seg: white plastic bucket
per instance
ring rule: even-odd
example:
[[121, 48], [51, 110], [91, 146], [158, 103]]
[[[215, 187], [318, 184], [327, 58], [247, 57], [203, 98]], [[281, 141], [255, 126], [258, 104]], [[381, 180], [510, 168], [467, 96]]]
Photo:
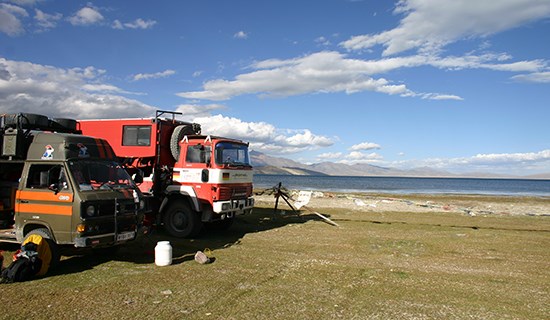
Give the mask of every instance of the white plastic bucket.
[[159, 241], [156, 246], [155, 249], [155, 264], [158, 266], [164, 266], [171, 265], [172, 261], [172, 246], [171, 246], [169, 241]]

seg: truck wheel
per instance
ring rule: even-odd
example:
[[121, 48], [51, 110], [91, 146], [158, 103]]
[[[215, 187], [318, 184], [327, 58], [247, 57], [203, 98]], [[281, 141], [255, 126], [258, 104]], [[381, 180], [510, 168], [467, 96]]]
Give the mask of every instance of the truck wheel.
[[52, 240], [52, 237], [48, 229], [44, 228], [39, 228], [32, 230], [25, 236], [25, 241], [29, 236], [34, 235], [38, 235], [45, 239], [50, 249], [51, 255], [50, 267], [49, 268], [55, 267], [59, 264], [61, 255], [60, 254], [60, 249], [58, 245]]
[[5, 127], [15, 127], [19, 123], [23, 129], [34, 129], [38, 127], [48, 127], [49, 123], [49, 118], [43, 115], [27, 113], [21, 113], [17, 114], [13, 114], [3, 115], [4, 119], [3, 122]]
[[193, 127], [190, 123], [189, 125], [180, 125], [176, 127], [172, 133], [170, 141], [170, 148], [172, 155], [177, 162], [179, 160], [180, 150], [179, 142], [182, 140], [185, 135], [191, 135], [195, 134]]
[[183, 238], [190, 238], [196, 236], [202, 230], [202, 222], [198, 214], [191, 210], [188, 204], [183, 201], [178, 201], [170, 206], [170, 208], [164, 213], [164, 226], [167, 232], [174, 237]]

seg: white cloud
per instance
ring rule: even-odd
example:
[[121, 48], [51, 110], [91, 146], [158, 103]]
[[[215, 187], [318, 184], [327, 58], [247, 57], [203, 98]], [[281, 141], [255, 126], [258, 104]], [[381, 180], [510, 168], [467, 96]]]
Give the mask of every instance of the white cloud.
[[458, 40], [475, 37], [484, 37], [550, 16], [550, 2], [546, 0], [481, 0], [477, 1], [463, 0], [400, 0], [393, 12], [397, 15], [405, 15], [396, 28], [376, 34], [354, 36], [340, 45], [349, 50], [363, 50], [379, 45], [385, 47], [383, 55], [391, 55], [411, 49], [418, 49], [424, 52], [436, 52], [446, 45]]
[[25, 9], [18, 6], [13, 5], [4, 3], [0, 3], [0, 32], [4, 33], [12, 37], [18, 36], [26, 32], [20, 19], [22, 17], [28, 17], [28, 13]]
[[321, 36], [315, 39], [315, 43], [316, 43], [323, 46], [327, 46], [331, 45], [330, 39], [329, 41], [326, 37], [322, 36]]
[[528, 74], [518, 75], [512, 77], [513, 80], [524, 82], [546, 83], [550, 83], [550, 71], [546, 71], [542, 72], [536, 72]]
[[258, 70], [245, 74], [238, 75], [234, 81], [218, 79], [206, 82], [203, 91], [177, 93], [181, 97], [193, 99], [226, 100], [238, 95], [249, 94], [257, 94], [261, 96], [282, 97], [310, 93], [345, 92], [349, 94], [366, 90], [392, 94], [405, 94], [410, 92], [405, 85], [394, 85], [384, 78], [374, 79], [368, 75], [374, 72], [374, 67], [372, 62], [345, 58], [342, 54], [335, 52], [319, 52], [300, 58], [285, 60], [268, 60], [259, 62], [250, 67]]
[[112, 25], [112, 28], [121, 30], [128, 29], [149, 29], [153, 27], [153, 26], [157, 24], [157, 21], [153, 20], [144, 20], [140, 18], [139, 18], [131, 22], [123, 23], [119, 20], [115, 20]]
[[340, 163], [346, 164], [367, 163], [378, 163], [382, 162], [383, 158], [384, 157], [379, 154], [374, 152], [372, 153], [365, 153], [358, 151], [353, 151], [348, 154], [341, 160], [337, 162]]
[[429, 94], [422, 94], [420, 95], [422, 99], [437, 100], [456, 100], [458, 101], [465, 100], [461, 97], [456, 95], [446, 94], [433, 94], [427, 93]]
[[271, 124], [264, 122], [246, 122], [236, 118], [228, 117], [221, 115], [208, 116], [196, 117], [192, 121], [201, 124], [203, 134], [212, 134], [230, 137], [250, 142], [251, 148], [257, 151], [273, 154], [287, 154], [294, 153], [306, 150], [314, 150], [323, 147], [329, 146], [333, 144], [333, 139], [323, 136], [316, 135], [307, 129], [294, 130], [286, 129], [278, 129]]
[[0, 104], [2, 108], [2, 112], [9, 113], [27, 112], [36, 113], [39, 109], [41, 114], [45, 114], [51, 117], [86, 118], [113, 118], [134, 116], [138, 117], [154, 115], [155, 108], [134, 100], [112, 94], [125, 92], [113, 85], [102, 82], [102, 77], [106, 71], [92, 67], [65, 69], [25, 62], [9, 60], [0, 57]]
[[486, 53], [478, 55], [469, 54], [462, 56], [441, 57], [429, 54], [420, 54], [409, 56], [385, 58], [377, 60], [365, 60], [348, 58], [342, 53], [331, 51], [322, 51], [305, 56], [286, 60], [270, 59], [256, 62], [250, 66], [251, 72], [237, 75], [234, 80], [217, 79], [205, 82], [201, 91], [179, 92], [179, 96], [190, 99], [227, 100], [239, 95], [254, 94], [264, 97], [283, 97], [303, 94], [344, 92], [348, 94], [365, 91], [370, 91], [406, 97], [417, 97], [422, 99], [439, 100], [464, 100], [461, 96], [449, 93], [416, 92], [410, 89], [404, 84], [395, 84], [384, 78], [375, 78], [375, 75], [387, 73], [395, 69], [427, 66], [447, 70], [478, 69], [484, 69], [507, 72], [538, 72], [547, 68], [548, 63], [544, 60], [533, 60], [510, 62], [511, 56], [501, 53]]
[[183, 121], [194, 122], [195, 119], [199, 118], [210, 117], [212, 112], [221, 110], [226, 109], [226, 105], [216, 104], [201, 105], [191, 104], [182, 104], [177, 107], [175, 111], [182, 113], [181, 117]]
[[177, 73], [173, 70], [168, 69], [166, 70], [161, 72], [153, 73], [148, 74], [144, 73], [137, 74], [133, 76], [133, 80], [135, 81], [153, 79], [163, 78], [168, 77]]
[[[39, 113], [54, 117], [83, 119], [92, 118], [120, 118], [153, 116], [157, 108], [120, 95], [128, 92], [103, 80], [107, 78], [105, 70], [92, 67], [64, 69], [27, 62], [15, 61], [0, 58], [0, 104], [4, 113], [15, 113], [22, 112]], [[271, 124], [264, 122], [246, 122], [236, 118], [211, 114], [227, 108], [221, 104], [193, 105], [179, 105], [176, 111], [183, 113], [183, 120], [201, 123], [203, 133], [232, 137], [250, 142], [253, 149], [264, 152], [283, 154], [294, 153], [306, 150], [313, 150], [332, 145], [334, 140], [328, 137], [315, 134], [307, 129], [278, 129]]]
[[44, 29], [51, 29], [56, 27], [58, 21], [62, 18], [62, 14], [58, 13], [52, 14], [48, 14], [38, 9], [35, 9], [35, 14], [34, 18], [38, 26]]
[[550, 172], [550, 150], [543, 150], [538, 152], [520, 153], [479, 154], [469, 157], [447, 158], [433, 158], [418, 160], [407, 160], [390, 163], [386, 165], [403, 168], [422, 167], [428, 167], [436, 169], [445, 170], [456, 173], [483, 172], [488, 172], [504, 174], [513, 174], [524, 175], [529, 173]]
[[243, 31], [237, 31], [239, 32], [235, 33], [233, 37], [239, 39], [247, 39], [248, 37], [248, 33], [247, 33]]
[[365, 150], [380, 149], [381, 147], [380, 145], [375, 143], [369, 142], [365, 142], [358, 144], [354, 145], [349, 149], [353, 151]]
[[33, 6], [39, 2], [44, 1], [42, 0], [7, 0], [10, 2], [16, 4], [20, 6]]
[[68, 19], [71, 24], [77, 26], [85, 26], [97, 24], [103, 21], [104, 19], [103, 15], [99, 11], [98, 9], [89, 6], [81, 9]]

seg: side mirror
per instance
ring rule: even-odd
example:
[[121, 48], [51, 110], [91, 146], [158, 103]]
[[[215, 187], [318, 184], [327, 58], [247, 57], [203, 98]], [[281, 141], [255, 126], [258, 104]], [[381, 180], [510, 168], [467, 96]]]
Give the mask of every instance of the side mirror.
[[57, 184], [50, 184], [48, 187], [48, 189], [52, 191], [56, 194], [59, 193], [59, 188]]

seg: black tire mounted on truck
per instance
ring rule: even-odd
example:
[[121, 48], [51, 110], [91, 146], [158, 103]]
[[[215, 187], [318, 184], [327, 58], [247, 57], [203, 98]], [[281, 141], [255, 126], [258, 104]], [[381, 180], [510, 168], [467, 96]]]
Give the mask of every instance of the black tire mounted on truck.
[[187, 125], [180, 125], [176, 127], [172, 133], [170, 141], [170, 148], [172, 155], [176, 161], [179, 159], [180, 152], [180, 148], [179, 143], [183, 138], [186, 135], [191, 135], [195, 134], [192, 123]]
[[203, 224], [198, 214], [191, 209], [185, 200], [180, 200], [178, 201], [174, 201], [164, 214], [164, 228], [171, 236], [182, 238], [191, 238], [199, 234], [202, 228]]
[[39, 235], [45, 240], [48, 245], [50, 249], [51, 255], [51, 259], [49, 268], [55, 267], [59, 264], [61, 255], [60, 254], [60, 249], [58, 245], [54, 241], [48, 229], [46, 228], [39, 228], [32, 230], [26, 234], [23, 242], [32, 235]]
[[17, 114], [10, 114], [4, 115], [3, 119], [3, 123], [5, 127], [15, 127], [19, 124], [24, 129], [33, 129], [41, 127], [48, 127], [49, 123], [48, 117], [42, 115], [27, 113], [21, 113]]

